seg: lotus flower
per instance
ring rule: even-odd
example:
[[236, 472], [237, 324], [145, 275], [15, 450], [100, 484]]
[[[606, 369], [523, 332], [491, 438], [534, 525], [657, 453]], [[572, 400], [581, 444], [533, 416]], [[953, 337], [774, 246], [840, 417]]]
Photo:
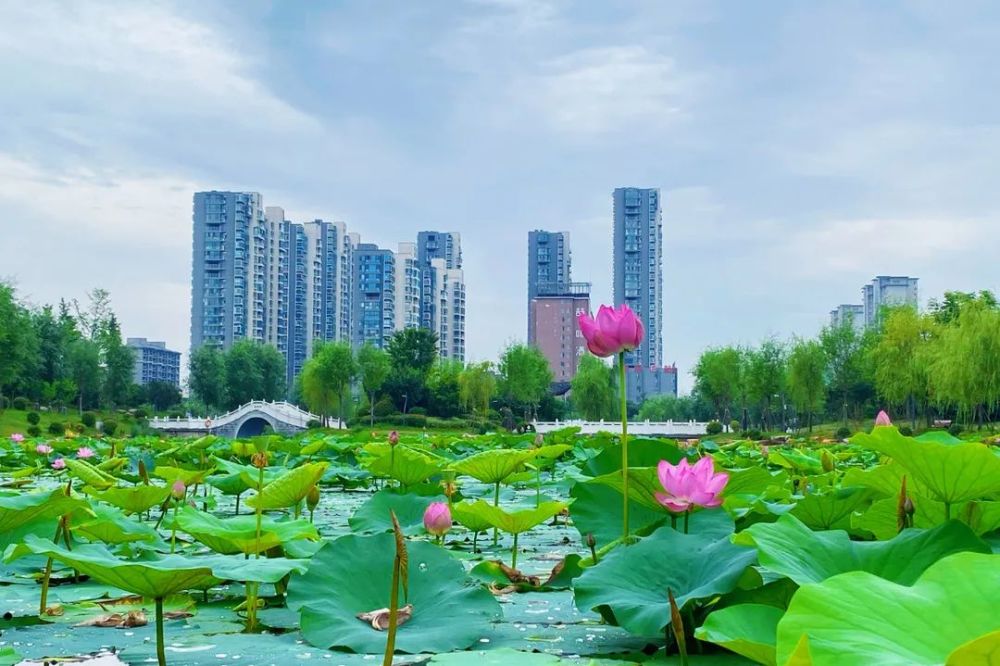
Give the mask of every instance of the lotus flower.
[[51, 453], [52, 453], [53, 449], [50, 445], [44, 444], [38, 444], [35, 448], [36, 453], [40, 455], [44, 455], [46, 456]]
[[714, 460], [706, 455], [691, 467], [685, 458], [676, 466], [664, 460], [658, 464], [658, 478], [666, 493], [655, 493], [655, 499], [673, 513], [683, 513], [696, 506], [706, 507], [716, 507], [722, 504], [721, 492], [728, 481], [729, 475], [723, 472], [714, 473]]
[[883, 410], [878, 413], [878, 414], [875, 420], [874, 426], [891, 426], [892, 424], [891, 420], [888, 414]]
[[171, 494], [173, 498], [178, 500], [183, 499], [186, 493], [186, 484], [180, 479], [176, 479], [171, 486]]
[[24, 438], [23, 434], [19, 433], [14, 433], [10, 435], [10, 440], [14, 443], [19, 443], [23, 442]]
[[396, 446], [399, 442], [400, 436], [399, 438], [399, 434], [395, 429], [389, 433], [388, 438], [388, 443], [392, 446]]
[[452, 526], [452, 519], [450, 509], [447, 503], [443, 502], [433, 502], [426, 509], [423, 517], [423, 521], [426, 531], [431, 534], [437, 536], [442, 536], [450, 530]]
[[86, 446], [83, 446], [78, 449], [76, 454], [78, 458], [83, 459], [91, 458], [95, 456], [95, 452], [90, 448]]
[[63, 470], [66, 466], [65, 460], [62, 458], [58, 458], [53, 461], [51, 465], [53, 469], [58, 470]]
[[595, 355], [601, 357], [609, 357], [624, 351], [630, 351], [638, 347], [644, 337], [644, 328], [641, 320], [625, 303], [614, 309], [606, 305], [601, 306], [595, 319], [587, 313], [578, 314], [578, 324], [587, 344], [588, 349]]

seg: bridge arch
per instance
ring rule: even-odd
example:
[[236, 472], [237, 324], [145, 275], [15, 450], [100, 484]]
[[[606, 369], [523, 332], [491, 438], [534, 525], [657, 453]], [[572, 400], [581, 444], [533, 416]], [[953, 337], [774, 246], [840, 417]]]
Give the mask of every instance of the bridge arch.
[[278, 426], [275, 420], [269, 415], [260, 411], [254, 411], [243, 417], [233, 428], [235, 438], [246, 438], [256, 436], [263, 434], [266, 427], [270, 427], [272, 431], [278, 432]]

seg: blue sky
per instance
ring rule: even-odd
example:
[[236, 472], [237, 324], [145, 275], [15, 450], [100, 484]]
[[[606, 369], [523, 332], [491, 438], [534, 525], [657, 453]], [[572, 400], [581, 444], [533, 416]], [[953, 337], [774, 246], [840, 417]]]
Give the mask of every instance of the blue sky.
[[200, 189], [251, 189], [295, 219], [341, 219], [366, 239], [393, 247], [425, 228], [462, 232], [468, 289], [468, 352], [473, 359], [492, 359], [505, 344], [525, 337], [526, 235], [533, 227], [571, 231], [576, 279], [593, 281], [595, 303], [610, 301], [611, 191], [615, 186], [659, 186], [664, 200], [665, 357], [680, 364], [682, 390], [690, 386], [689, 369], [704, 346], [816, 333], [837, 303], [859, 301], [860, 286], [876, 274], [916, 274], [925, 300], [947, 289], [1000, 288], [1000, 180], [995, 163], [1000, 152], [1000, 11], [990, 2], [590, 2], [484, 0], [467, 2], [5, 3], [0, 10], [0, 61], [6, 64], [0, 98], [0, 275], [16, 278], [21, 292], [36, 303], [80, 296], [93, 285], [109, 288], [127, 334], [163, 339], [176, 349], [188, 348], [191, 192]]

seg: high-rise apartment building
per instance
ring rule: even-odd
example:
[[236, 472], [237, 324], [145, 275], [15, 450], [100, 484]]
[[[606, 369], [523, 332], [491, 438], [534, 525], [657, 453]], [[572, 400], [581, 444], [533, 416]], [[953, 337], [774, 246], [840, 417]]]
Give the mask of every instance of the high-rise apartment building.
[[395, 260], [395, 268], [396, 272], [395, 281], [396, 290], [395, 311], [395, 327], [397, 331], [420, 326], [421, 318], [421, 268], [417, 253], [417, 245], [413, 242], [400, 242]]
[[166, 348], [165, 342], [148, 340], [144, 338], [127, 338], [126, 345], [135, 352], [135, 362], [133, 372], [133, 382], [139, 385], [145, 385], [151, 382], [165, 382], [180, 388], [180, 352], [173, 351]]
[[626, 364], [649, 368], [662, 366], [663, 341], [662, 336], [662, 224], [660, 192], [657, 188], [629, 188], [615, 188], [613, 195], [613, 285], [614, 305], [627, 304], [643, 321], [646, 335], [639, 347], [626, 355]]
[[[420, 270], [420, 327], [435, 331], [439, 338], [439, 352], [442, 358], [464, 360], [465, 336], [465, 291], [460, 234], [454, 232], [422, 231], [418, 233], [416, 249], [418, 265]], [[450, 309], [444, 313], [439, 311], [443, 303]], [[442, 339], [442, 329], [450, 339]]]
[[872, 326], [877, 324], [880, 312], [883, 307], [906, 305], [916, 308], [919, 302], [918, 293], [918, 279], [904, 276], [877, 276], [869, 283], [862, 287], [865, 326]]
[[577, 324], [577, 315], [590, 311], [590, 283], [563, 282], [559, 283], [546, 282], [540, 284], [535, 295], [529, 302], [532, 329], [529, 333], [529, 342], [540, 350], [547, 360], [555, 382], [567, 382], [573, 379], [578, 368], [580, 358], [586, 351], [586, 342]]
[[395, 306], [395, 258], [392, 251], [380, 248], [375, 244], [361, 243], [353, 250], [354, 268], [354, 292], [353, 296], [352, 341], [355, 348], [367, 344], [372, 344], [383, 349], [396, 329], [395, 324], [396, 313]]
[[266, 341], [268, 334], [269, 264], [272, 251], [270, 244], [270, 226], [265, 218], [259, 193], [210, 191], [194, 194], [193, 225], [191, 343], [193, 350], [206, 343], [228, 348], [237, 340], [245, 338]]
[[554, 285], [563, 285], [571, 282], [571, 253], [569, 232], [553, 232], [541, 230], [529, 231], [528, 244], [528, 290], [527, 294], [528, 310], [528, 344], [535, 344], [535, 333], [533, 300], [538, 294], [541, 286], [551, 291]]
[[855, 304], [842, 304], [830, 312], [830, 326], [833, 328], [838, 328], [848, 322], [849, 320], [856, 331], [863, 331], [865, 327], [865, 321], [864, 306]]

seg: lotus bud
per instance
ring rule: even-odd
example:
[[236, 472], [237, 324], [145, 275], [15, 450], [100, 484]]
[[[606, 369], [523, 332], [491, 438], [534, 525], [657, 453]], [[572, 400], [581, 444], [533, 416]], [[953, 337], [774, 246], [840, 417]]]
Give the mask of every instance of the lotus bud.
[[682, 664], [688, 664], [687, 656], [685, 632], [682, 616], [671, 589], [668, 587], [668, 598], [670, 610], [670, 624], [673, 634], [678, 646]]
[[310, 512], [314, 511], [320, 500], [320, 492], [317, 485], [314, 484], [309, 491], [306, 498], [307, 507]]
[[388, 442], [391, 446], [395, 447], [399, 442], [400, 437], [398, 431], [394, 430], [389, 433], [388, 438]]
[[442, 536], [450, 530], [452, 526], [452, 519], [450, 509], [447, 503], [443, 502], [433, 502], [426, 508], [423, 518], [424, 525], [427, 532], [435, 536]]
[[441, 484], [444, 494], [448, 497], [450, 502], [452, 497], [457, 490], [457, 486], [453, 480], [442, 480]]
[[251, 458], [252, 465], [258, 469], [265, 469], [268, 465], [268, 455], [266, 451], [256, 451]]
[[907, 496], [904, 502], [904, 510], [907, 515], [910, 519], [912, 525], [912, 517], [915, 512], [915, 506], [911, 497]]
[[836, 467], [834, 459], [832, 455], [828, 451], [824, 449], [821, 453], [821, 459], [822, 469], [826, 472], [833, 472]]
[[596, 540], [593, 533], [588, 533], [586, 537], [586, 541], [588, 548], [593, 549], [596, 547]]
[[186, 493], [186, 486], [182, 479], [176, 479], [171, 486], [171, 494], [174, 499], [179, 500], [183, 499]]
[[906, 476], [904, 475], [901, 480], [901, 487], [897, 503], [897, 531], [901, 532], [911, 525], [909, 516], [906, 511], [906, 503], [908, 499], [907, 490]]
[[878, 426], [891, 426], [892, 424], [891, 420], [888, 414], [883, 410], [878, 413], [878, 414], [873, 425]]
[[139, 459], [138, 464], [138, 472], [139, 476], [143, 481], [145, 485], [150, 485], [150, 481], [147, 469], [143, 461]]

